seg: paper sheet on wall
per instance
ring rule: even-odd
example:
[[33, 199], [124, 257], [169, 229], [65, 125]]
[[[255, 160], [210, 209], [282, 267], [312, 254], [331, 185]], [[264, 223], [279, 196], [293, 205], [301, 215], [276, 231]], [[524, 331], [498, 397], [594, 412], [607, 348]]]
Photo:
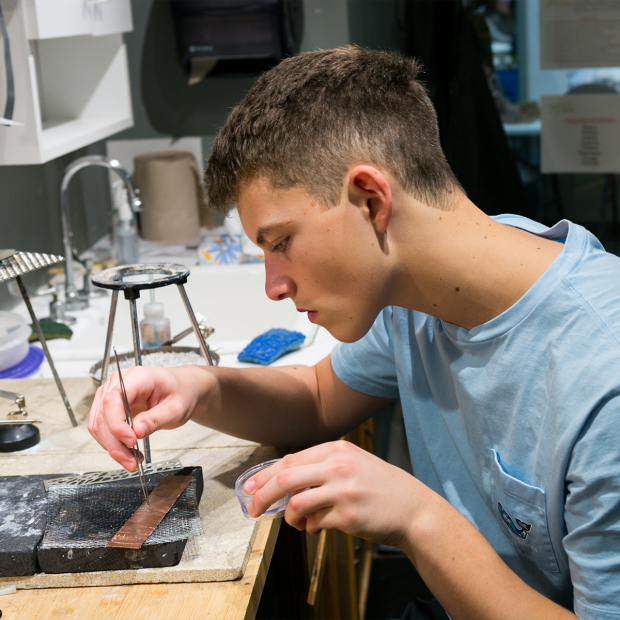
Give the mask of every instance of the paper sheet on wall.
[[542, 98], [541, 168], [543, 173], [620, 173], [620, 95], [606, 94], [602, 95], [588, 94], [581, 95], [547, 96]]
[[540, 0], [540, 29], [541, 69], [549, 69], [620, 66], [620, 0]]

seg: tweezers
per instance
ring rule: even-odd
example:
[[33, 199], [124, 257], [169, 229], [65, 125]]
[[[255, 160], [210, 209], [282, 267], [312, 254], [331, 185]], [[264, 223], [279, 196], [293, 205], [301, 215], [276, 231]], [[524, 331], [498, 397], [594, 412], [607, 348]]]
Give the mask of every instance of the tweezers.
[[[121, 372], [119, 359], [115, 347], [113, 347], [115, 357], [118, 371], [121, 389], [121, 393], [125, 411], [126, 421], [129, 426], [133, 429], [133, 420], [129, 405], [125, 387]], [[131, 448], [135, 458], [140, 481], [146, 504], [150, 506], [143, 468], [136, 441], [136, 445]]]

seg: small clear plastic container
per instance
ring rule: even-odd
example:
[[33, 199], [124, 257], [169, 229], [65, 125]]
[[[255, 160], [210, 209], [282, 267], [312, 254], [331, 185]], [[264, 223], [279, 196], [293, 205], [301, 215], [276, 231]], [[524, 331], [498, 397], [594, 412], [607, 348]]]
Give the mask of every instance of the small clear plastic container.
[[284, 512], [290, 498], [294, 494], [288, 494], [272, 505], [260, 516], [256, 518], [252, 518], [247, 511], [247, 507], [254, 495], [249, 495], [244, 492], [243, 487], [246, 481], [261, 470], [265, 469], [278, 462], [281, 459], [274, 459], [257, 465], [249, 469], [239, 476], [235, 484], [235, 491], [240, 504], [244, 516], [253, 521], [258, 521], [269, 520], [279, 518], [284, 516]]
[[28, 340], [32, 330], [30, 326], [19, 314], [3, 311], [0, 314], [0, 371], [10, 368], [23, 361], [28, 354], [29, 350], [29, 345]]

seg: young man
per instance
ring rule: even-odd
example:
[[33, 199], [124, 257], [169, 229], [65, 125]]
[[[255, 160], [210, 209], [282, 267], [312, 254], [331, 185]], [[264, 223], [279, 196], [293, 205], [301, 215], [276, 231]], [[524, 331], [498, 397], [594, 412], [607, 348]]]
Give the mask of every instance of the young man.
[[[291, 297], [299, 310], [343, 342], [316, 367], [132, 369], [125, 378], [129, 400], [138, 411], [133, 431], [126, 425], [116, 377], [98, 390], [91, 412], [89, 430], [113, 458], [130, 470], [135, 466], [128, 446], [159, 429], [176, 428], [190, 419], [230, 434], [271, 445], [315, 446], [289, 456], [246, 484], [255, 517], [285, 493], [307, 489], [291, 498], [284, 517], [290, 525], [315, 533], [328, 527], [403, 549], [445, 610], [452, 618], [575, 618], [620, 618], [620, 427], [618, 423], [620, 383], [620, 264], [584, 228], [564, 221], [551, 229], [517, 216], [488, 217], [467, 199], [441, 153], [433, 107], [418, 80], [416, 62], [398, 56], [349, 47], [303, 54], [285, 61], [261, 77], [231, 114], [216, 140], [206, 173], [211, 206], [223, 212], [235, 201], [246, 233], [265, 250], [267, 296], [275, 300]], [[402, 403], [415, 478], [346, 442], [331, 442], [398, 397]]]

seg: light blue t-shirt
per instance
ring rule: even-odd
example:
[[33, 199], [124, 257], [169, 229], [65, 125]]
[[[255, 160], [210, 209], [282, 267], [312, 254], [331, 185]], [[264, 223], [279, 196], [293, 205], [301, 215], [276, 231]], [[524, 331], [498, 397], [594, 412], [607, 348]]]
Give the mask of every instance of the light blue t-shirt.
[[620, 363], [620, 258], [605, 252], [598, 240], [582, 227], [564, 220], [551, 229], [519, 216], [497, 216], [496, 220], [564, 243], [564, 248], [546, 272], [517, 303], [489, 322], [468, 330], [419, 312], [389, 306], [381, 312], [370, 331], [356, 343], [336, 345], [331, 358], [335, 373], [346, 385], [369, 395], [401, 399], [414, 475], [446, 499], [475, 525], [515, 573], [540, 593], [574, 612], [581, 619], [620, 618]]

